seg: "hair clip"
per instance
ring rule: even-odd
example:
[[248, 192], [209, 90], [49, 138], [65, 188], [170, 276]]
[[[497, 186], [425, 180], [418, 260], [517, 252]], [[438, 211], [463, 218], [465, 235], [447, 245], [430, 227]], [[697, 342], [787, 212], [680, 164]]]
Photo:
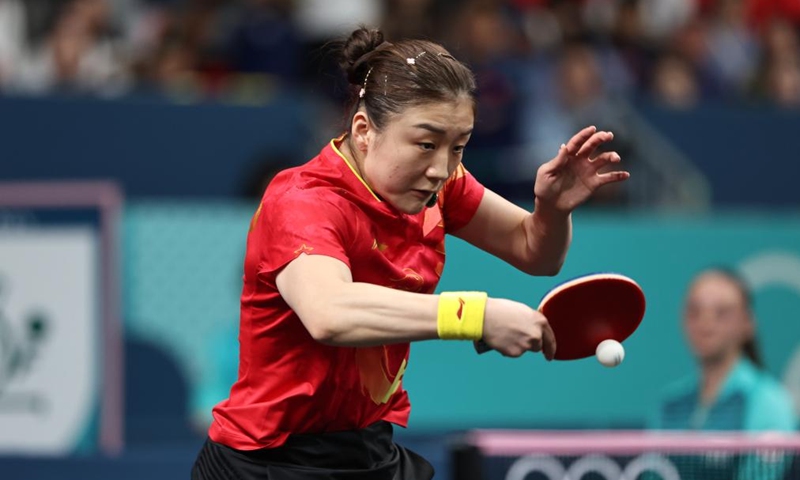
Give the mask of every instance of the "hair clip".
[[426, 51], [422, 51], [414, 57], [410, 57], [406, 59], [407, 64], [411, 65], [415, 65], [417, 60], [422, 56], [426, 54], [427, 53]]
[[372, 68], [370, 68], [367, 73], [364, 79], [363, 85], [360, 90], [359, 93], [359, 98], [364, 98], [364, 97], [366, 93], [366, 88], [368, 79], [372, 71]]

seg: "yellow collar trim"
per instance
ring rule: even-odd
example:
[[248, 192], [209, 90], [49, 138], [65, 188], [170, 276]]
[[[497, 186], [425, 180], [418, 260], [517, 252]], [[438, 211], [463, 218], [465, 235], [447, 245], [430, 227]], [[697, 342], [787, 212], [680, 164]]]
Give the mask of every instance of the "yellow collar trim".
[[330, 144], [335, 153], [342, 159], [356, 177], [367, 189], [370, 193], [377, 201], [382, 202], [382, 200], [375, 193], [360, 175], [354, 168], [350, 162], [345, 156], [338, 148], [336, 145], [336, 141], [343, 140], [346, 134], [345, 134], [337, 138], [331, 140]]

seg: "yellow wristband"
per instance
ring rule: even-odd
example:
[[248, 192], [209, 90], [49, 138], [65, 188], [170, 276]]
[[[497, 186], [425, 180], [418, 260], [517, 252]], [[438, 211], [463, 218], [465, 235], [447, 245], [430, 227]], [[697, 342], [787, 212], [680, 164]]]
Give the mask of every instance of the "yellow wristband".
[[439, 297], [437, 320], [437, 329], [439, 337], [443, 339], [477, 340], [482, 339], [485, 308], [487, 300], [487, 292], [443, 292]]

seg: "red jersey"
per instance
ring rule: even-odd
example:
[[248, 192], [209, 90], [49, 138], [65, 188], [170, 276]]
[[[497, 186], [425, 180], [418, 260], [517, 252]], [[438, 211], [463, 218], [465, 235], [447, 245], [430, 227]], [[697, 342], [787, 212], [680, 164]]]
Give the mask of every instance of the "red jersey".
[[360, 429], [382, 419], [406, 427], [411, 405], [401, 382], [408, 361], [410, 344], [406, 343], [372, 347], [344, 347], [325, 345], [314, 340], [293, 310], [283, 300], [276, 286], [276, 277], [282, 268], [303, 253], [331, 256], [349, 265], [354, 280], [413, 292], [434, 293], [445, 262], [444, 233], [464, 227], [473, 216], [483, 196], [484, 188], [460, 165], [441, 191], [436, 205], [415, 215], [403, 214], [375, 196], [332, 142], [316, 157], [303, 166], [283, 171], [272, 180], [251, 223], [246, 252], [240, 322], [240, 360], [238, 376], [228, 399], [215, 406], [209, 435], [212, 440], [242, 450], [280, 446], [290, 434], [327, 432]]

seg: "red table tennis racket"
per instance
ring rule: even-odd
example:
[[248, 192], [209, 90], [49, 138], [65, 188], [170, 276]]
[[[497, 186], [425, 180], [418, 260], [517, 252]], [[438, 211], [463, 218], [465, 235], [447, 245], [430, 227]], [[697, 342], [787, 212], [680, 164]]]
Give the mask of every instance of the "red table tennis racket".
[[[538, 309], [547, 319], [555, 335], [557, 347], [554, 360], [574, 360], [594, 355], [598, 344], [604, 340], [610, 339], [621, 342], [630, 336], [640, 325], [645, 313], [645, 296], [640, 286], [633, 280], [623, 275], [611, 273], [600, 273], [582, 276], [561, 284], [549, 291], [540, 302]], [[474, 346], [480, 354], [492, 349], [482, 341], [477, 341]]]

